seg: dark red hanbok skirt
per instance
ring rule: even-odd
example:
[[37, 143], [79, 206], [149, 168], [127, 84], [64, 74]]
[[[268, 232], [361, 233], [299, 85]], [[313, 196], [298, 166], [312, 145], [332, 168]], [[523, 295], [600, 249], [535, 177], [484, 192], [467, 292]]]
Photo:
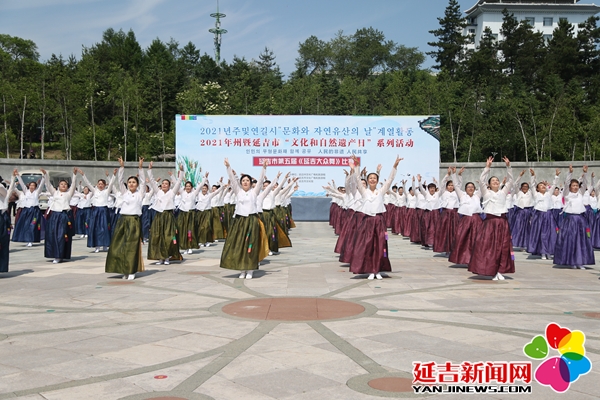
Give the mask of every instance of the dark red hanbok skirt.
[[458, 223], [458, 214], [457, 209], [448, 209], [444, 208], [439, 218], [439, 223], [435, 230], [434, 236], [433, 251], [440, 253], [449, 253], [452, 251], [454, 239], [456, 234], [456, 230]]
[[475, 274], [490, 276], [494, 276], [498, 273], [504, 274], [515, 272], [514, 255], [511, 238], [511, 236], [506, 213], [499, 217], [491, 214], [486, 214], [486, 218], [483, 222], [473, 249], [472, 257], [468, 265], [468, 270]]
[[356, 235], [352, 253], [350, 260], [350, 271], [356, 274], [374, 274], [380, 272], [387, 272], [391, 271], [388, 248], [385, 216], [382, 213], [372, 217], [358, 212], [363, 216], [356, 230]]
[[458, 221], [453, 248], [449, 257], [449, 261], [455, 264], [467, 264], [470, 262], [474, 245], [478, 237], [483, 221], [478, 213], [470, 216], [461, 215]]

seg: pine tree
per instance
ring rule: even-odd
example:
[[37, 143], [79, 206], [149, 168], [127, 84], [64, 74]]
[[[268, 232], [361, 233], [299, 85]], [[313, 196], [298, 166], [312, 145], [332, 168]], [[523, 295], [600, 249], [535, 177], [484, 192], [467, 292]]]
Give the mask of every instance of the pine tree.
[[433, 67], [439, 70], [447, 72], [453, 77], [458, 70], [461, 61], [464, 55], [464, 48], [468, 38], [464, 36], [463, 32], [467, 25], [460, 10], [460, 6], [456, 0], [449, 0], [449, 3], [445, 10], [445, 14], [443, 18], [437, 18], [440, 24], [440, 28], [429, 32], [439, 40], [435, 42], [430, 42], [427, 44], [437, 49], [437, 50], [426, 53], [434, 58], [437, 64]]

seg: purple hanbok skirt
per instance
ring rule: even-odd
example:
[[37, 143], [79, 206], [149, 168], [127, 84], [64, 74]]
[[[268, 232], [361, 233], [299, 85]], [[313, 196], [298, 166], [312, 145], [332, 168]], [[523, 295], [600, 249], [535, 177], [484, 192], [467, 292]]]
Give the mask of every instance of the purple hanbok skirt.
[[554, 263], [558, 265], [580, 266], [587, 265], [595, 265], [595, 260], [591, 237], [591, 230], [586, 218], [585, 214], [569, 214], [563, 213], [563, 219], [559, 231], [555, 249], [554, 259]]
[[528, 242], [527, 252], [533, 255], [552, 255], [554, 254], [556, 242], [558, 234], [558, 227], [551, 211], [542, 211], [534, 210], [532, 214], [530, 234]]
[[533, 209], [532, 207], [528, 207], [524, 208], [514, 207], [514, 217], [512, 226], [510, 228], [512, 236], [512, 242], [514, 247], [523, 248], [527, 248], [531, 225], [531, 217]]

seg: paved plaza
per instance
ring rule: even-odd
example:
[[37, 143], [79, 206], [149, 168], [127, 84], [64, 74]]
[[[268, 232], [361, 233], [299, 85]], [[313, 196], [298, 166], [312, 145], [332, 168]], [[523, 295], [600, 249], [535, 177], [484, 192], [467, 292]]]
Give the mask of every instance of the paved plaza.
[[[561, 395], [533, 381], [531, 395], [490, 394], [470, 396], [494, 399], [600, 399], [600, 267], [577, 270], [562, 268], [522, 252], [516, 252], [516, 273], [501, 281], [478, 279], [465, 269], [398, 236], [390, 235], [390, 252], [393, 272], [380, 281], [352, 275], [333, 253], [336, 237], [327, 223], [300, 222], [291, 234], [294, 247], [266, 259], [253, 280], [238, 279], [236, 272], [218, 268], [223, 243], [185, 255], [185, 261], [164, 266], [145, 261], [146, 271], [132, 282], [104, 272], [105, 253], [93, 253], [82, 239], [74, 239], [73, 260], [57, 265], [43, 258], [43, 247], [11, 243], [10, 273], [0, 275], [0, 399], [55, 400], [82, 399], [287, 399], [374, 399], [387, 397], [422, 398], [438, 395], [415, 395], [411, 389], [413, 362], [528, 362], [522, 348], [552, 322], [586, 334], [585, 352], [593, 364], [592, 371], [572, 384], [567, 393]], [[464, 394], [447, 394], [442, 399], [466, 398]]]

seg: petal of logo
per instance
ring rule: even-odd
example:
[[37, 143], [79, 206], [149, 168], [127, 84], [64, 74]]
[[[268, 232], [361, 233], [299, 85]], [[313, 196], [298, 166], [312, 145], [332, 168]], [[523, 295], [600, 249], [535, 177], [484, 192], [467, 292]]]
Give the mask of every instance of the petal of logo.
[[539, 365], [535, 372], [535, 380], [542, 385], [551, 387], [555, 392], [562, 393], [568, 390], [570, 384], [569, 369], [566, 363], [562, 357], [552, 357]]
[[548, 353], [548, 345], [545, 338], [539, 334], [538, 336], [534, 337], [532, 341], [526, 345], [523, 350], [526, 355], [531, 358], [536, 359], [543, 359], [547, 357]]
[[575, 353], [579, 354], [583, 356], [585, 355], [584, 342], [585, 344], [585, 336], [583, 332], [579, 331], [574, 331], [567, 335], [561, 340], [559, 345], [558, 350], [561, 354], [571, 353]]
[[571, 334], [570, 330], [566, 328], [561, 328], [558, 324], [552, 323], [547, 326], [546, 331], [546, 338], [551, 348], [558, 349], [560, 345], [562, 340], [567, 336]]
[[591, 361], [585, 356], [575, 353], [564, 353], [561, 358], [567, 365], [569, 375], [568, 380], [570, 382], [575, 382], [581, 375], [585, 375], [591, 371]]

